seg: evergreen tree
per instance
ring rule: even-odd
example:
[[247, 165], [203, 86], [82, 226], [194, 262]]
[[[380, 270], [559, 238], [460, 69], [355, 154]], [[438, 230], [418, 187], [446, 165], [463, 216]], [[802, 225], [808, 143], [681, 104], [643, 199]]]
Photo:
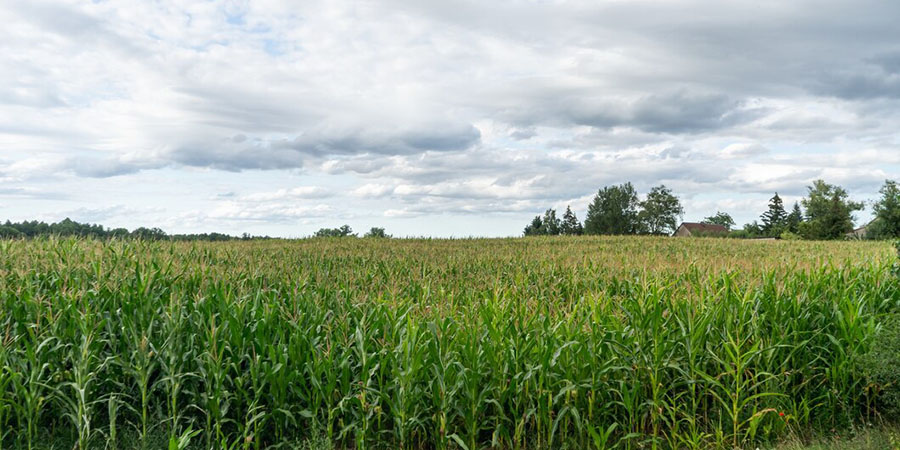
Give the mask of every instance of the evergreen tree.
[[800, 223], [802, 223], [804, 219], [799, 203], [795, 202], [792, 209], [791, 213], [789, 213], [786, 219], [786, 229], [792, 233], [798, 233], [799, 231]]
[[879, 239], [900, 238], [900, 186], [894, 181], [890, 180], [886, 180], [884, 185], [880, 190], [881, 197], [873, 206], [875, 217], [872, 224], [870, 232], [873, 238]]
[[563, 216], [561, 226], [561, 234], [568, 235], [581, 235], [583, 232], [583, 227], [575, 215], [571, 210], [568, 205], [567, 208]]
[[639, 203], [636, 191], [630, 181], [620, 185], [601, 188], [589, 206], [583, 229], [585, 234], [619, 235], [634, 234], [638, 229], [637, 211]]
[[777, 193], [770, 199], [768, 210], [761, 215], [762, 229], [763, 233], [769, 236], [779, 236], [783, 230], [787, 218], [787, 214], [783, 206], [783, 201]]

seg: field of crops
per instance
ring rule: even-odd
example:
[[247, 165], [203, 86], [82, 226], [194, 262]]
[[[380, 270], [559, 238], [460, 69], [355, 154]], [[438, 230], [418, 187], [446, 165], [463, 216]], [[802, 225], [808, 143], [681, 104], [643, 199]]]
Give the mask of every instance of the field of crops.
[[110, 242], [71, 239], [0, 242], [0, 448], [319, 448], [548, 448], [744, 448], [771, 443], [792, 431], [841, 429], [857, 423], [880, 421], [878, 397], [858, 366], [885, 314], [900, 311], [900, 285], [889, 267], [897, 259], [889, 243], [754, 241], [707, 239], [561, 237], [495, 240], [431, 240], [339, 239], [220, 243]]

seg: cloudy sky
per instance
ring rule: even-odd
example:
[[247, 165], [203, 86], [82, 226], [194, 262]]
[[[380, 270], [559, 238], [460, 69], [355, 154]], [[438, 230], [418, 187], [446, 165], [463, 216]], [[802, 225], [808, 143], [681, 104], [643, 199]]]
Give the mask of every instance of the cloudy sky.
[[855, 200], [874, 200], [883, 180], [900, 176], [900, 1], [726, 1], [411, 1], [273, 0], [233, 1], [59, 1], [7, 0], [0, 3], [0, 177], [0, 220], [72, 218], [116, 227], [159, 226], [170, 232], [212, 231], [295, 236], [346, 223], [360, 231], [379, 225], [396, 235], [515, 236], [535, 213], [570, 205], [583, 220], [589, 199], [602, 186], [631, 180], [640, 192], [662, 183], [676, 190], [686, 208], [685, 220], [696, 220], [722, 209], [741, 223], [756, 219], [776, 190], [791, 204], [816, 177], [844, 186]]

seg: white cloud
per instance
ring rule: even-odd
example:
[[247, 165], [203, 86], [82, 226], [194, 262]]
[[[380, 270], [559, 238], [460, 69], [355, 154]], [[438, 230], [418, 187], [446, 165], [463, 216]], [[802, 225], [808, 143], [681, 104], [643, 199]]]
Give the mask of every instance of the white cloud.
[[[663, 182], [683, 195], [692, 216], [729, 206], [738, 221], [752, 219], [774, 190], [797, 196], [817, 176], [845, 185], [858, 198], [872, 198], [883, 178], [900, 178], [900, 57], [893, 43], [900, 39], [899, 5], [871, 0], [855, 3], [802, 0], [788, 3], [672, 1], [554, 2], [283, 1], [279, 0], [204, 2], [157, 1], [85, 2], [57, 0], [3, 3], [0, 12], [0, 160], [0, 198], [11, 217], [36, 217], [49, 211], [80, 211], [98, 218], [118, 205], [153, 204], [138, 217], [174, 227], [236, 227], [233, 222], [253, 222], [258, 232], [293, 233], [290, 224], [308, 228], [332, 220], [419, 217], [439, 230], [449, 216], [460, 215], [474, 228], [459, 234], [516, 234], [503, 220], [526, 220], [547, 207], [581, 201], [602, 186], [631, 180], [642, 190]], [[474, 225], [473, 215], [499, 219]]]

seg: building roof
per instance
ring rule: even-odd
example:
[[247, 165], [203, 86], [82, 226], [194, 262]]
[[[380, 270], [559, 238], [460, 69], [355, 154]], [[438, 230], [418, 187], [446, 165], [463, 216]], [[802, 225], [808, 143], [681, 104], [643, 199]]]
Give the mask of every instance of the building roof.
[[701, 223], [683, 222], [678, 228], [684, 227], [692, 234], [698, 233], [713, 234], [723, 234], [728, 233], [728, 228], [722, 225]]

